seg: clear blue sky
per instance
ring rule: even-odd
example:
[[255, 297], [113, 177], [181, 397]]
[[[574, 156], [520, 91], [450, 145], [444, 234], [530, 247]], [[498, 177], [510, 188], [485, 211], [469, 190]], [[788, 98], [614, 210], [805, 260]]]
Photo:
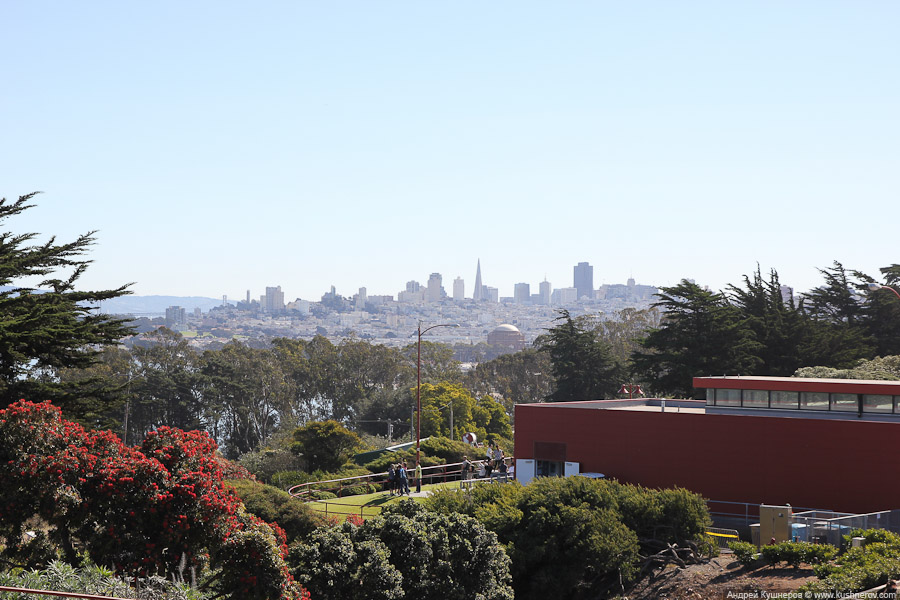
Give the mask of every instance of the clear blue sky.
[[99, 230], [83, 288], [110, 288], [132, 280], [137, 294], [259, 296], [267, 285], [282, 285], [286, 299], [316, 299], [333, 284], [348, 297], [365, 285], [370, 294], [395, 294], [412, 278], [424, 283], [431, 272], [442, 272], [446, 289], [461, 274], [470, 296], [479, 256], [486, 283], [511, 296], [513, 283], [550, 280], [554, 287], [572, 286], [572, 265], [583, 260], [594, 265], [595, 283], [622, 283], [632, 274], [639, 283], [669, 285], [686, 276], [717, 290], [760, 267], [778, 269], [783, 282], [804, 292], [822, 281], [817, 271], [834, 260], [877, 276], [879, 267], [899, 262], [900, 122], [900, 2], [811, 2], [220, 2], [0, 2], [0, 195], [10, 198], [39, 189], [38, 207], [7, 224], [16, 231], [36, 231], [68, 240], [88, 230]]

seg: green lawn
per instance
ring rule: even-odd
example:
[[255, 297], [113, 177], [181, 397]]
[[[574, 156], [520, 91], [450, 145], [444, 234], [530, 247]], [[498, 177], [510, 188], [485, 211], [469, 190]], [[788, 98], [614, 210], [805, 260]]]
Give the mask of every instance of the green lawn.
[[[360, 515], [366, 518], [378, 515], [384, 506], [396, 503], [408, 497], [405, 496], [392, 496], [387, 492], [379, 492], [372, 494], [348, 496], [321, 501], [309, 502], [308, 506], [314, 510], [329, 515]], [[426, 492], [441, 488], [458, 489], [458, 482], [448, 482], [422, 486], [422, 491]], [[423, 497], [411, 497], [416, 501], [422, 501]]]

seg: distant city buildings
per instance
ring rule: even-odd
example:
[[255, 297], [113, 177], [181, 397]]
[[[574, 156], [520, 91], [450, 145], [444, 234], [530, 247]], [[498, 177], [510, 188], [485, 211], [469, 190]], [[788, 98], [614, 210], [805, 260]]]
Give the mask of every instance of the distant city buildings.
[[[445, 293], [440, 272], [430, 273], [426, 285], [410, 279], [396, 297], [389, 295], [369, 295], [367, 287], [360, 287], [352, 297], [344, 298], [333, 285], [318, 301], [297, 299], [286, 304], [282, 286], [266, 286], [264, 294], [253, 300], [251, 290], [236, 304], [217, 304], [206, 313], [197, 308], [187, 311], [178, 305], [165, 308], [165, 319], [160, 316], [142, 319], [137, 330], [145, 333], [163, 325], [180, 332], [193, 332], [185, 338], [197, 349], [218, 348], [236, 338], [252, 344], [266, 344], [278, 337], [310, 339], [321, 334], [336, 343], [350, 336], [400, 348], [409, 343], [409, 335], [420, 323], [458, 323], [461, 327], [439, 331], [441, 342], [453, 345], [458, 361], [473, 362], [524, 348], [554, 325], [559, 308], [566, 308], [573, 316], [605, 314], [612, 318], [622, 308], [649, 308], [658, 288], [638, 284], [630, 277], [625, 284], [605, 284], [593, 290], [593, 267], [584, 261], [575, 267], [575, 281], [586, 288], [581, 290], [575, 286], [554, 289], [546, 277], [539, 283], [520, 282], [514, 285], [511, 296], [501, 298], [498, 288], [485, 285], [479, 259], [476, 264], [475, 284], [471, 298], [466, 298], [465, 280], [459, 275], [453, 280], [452, 295]], [[785, 297], [790, 299], [791, 289], [784, 288]]]
[[551, 305], [551, 300], [552, 288], [551, 283], [545, 280], [539, 284], [539, 305]]
[[531, 302], [530, 285], [527, 283], [517, 283], [514, 287], [514, 295], [513, 297], [516, 304], [527, 304]]
[[579, 300], [583, 298], [594, 299], [593, 276], [593, 268], [588, 262], [579, 262], [574, 268], [574, 282], [573, 286], [577, 291], [577, 297]]
[[440, 302], [444, 296], [444, 292], [442, 286], [442, 277], [440, 273], [432, 273], [429, 278], [427, 289], [427, 301], [433, 303]]
[[165, 321], [166, 327], [170, 328], [170, 329], [178, 325], [183, 325], [186, 321], [186, 309], [179, 306], [171, 306], [165, 309]]
[[272, 314], [276, 314], [284, 311], [285, 307], [284, 299], [284, 295], [281, 289], [281, 285], [276, 287], [267, 287], [265, 295], [261, 296], [260, 300], [260, 304], [265, 312]]
[[454, 281], [453, 288], [453, 298], [454, 302], [463, 302], [465, 299], [465, 288], [464, 281], [461, 277], [457, 277]]

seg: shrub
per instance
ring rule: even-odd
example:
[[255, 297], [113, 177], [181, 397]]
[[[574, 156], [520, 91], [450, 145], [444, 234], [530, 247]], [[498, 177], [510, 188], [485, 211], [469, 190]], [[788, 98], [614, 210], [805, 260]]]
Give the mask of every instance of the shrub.
[[777, 544], [764, 546], [761, 551], [762, 556], [769, 564], [776, 565], [780, 562], [785, 562], [790, 566], [796, 568], [802, 563], [813, 564], [823, 563], [833, 558], [837, 553], [837, 549], [829, 545], [813, 544], [806, 542], [784, 542]]
[[[300, 599], [302, 592], [294, 583], [284, 565], [284, 543], [257, 545], [254, 551], [239, 559], [223, 550], [250, 530], [267, 538], [284, 536], [280, 528], [245, 514], [236, 493], [223, 483], [224, 473], [216, 454], [216, 444], [207, 434], [163, 427], [147, 435], [139, 449], [127, 447], [111, 431], [92, 432], [62, 418], [59, 410], [48, 403], [35, 404], [22, 401], [0, 411], [0, 529], [5, 540], [20, 540], [25, 526], [37, 515], [47, 524], [47, 539], [57, 546], [70, 564], [77, 561], [76, 544], [94, 561], [114, 567], [117, 573], [142, 576], [158, 572], [171, 575], [180, 571], [184, 562], [229, 575], [212, 576], [211, 584], [223, 598], [250, 598], [245, 587], [230, 588], [235, 559], [264, 576], [253, 590], [281, 590], [271, 598]], [[15, 557], [23, 548], [12, 544], [1, 550], [8, 557]]]
[[432, 512], [413, 501], [406, 501], [386, 508], [381, 516], [356, 524], [350, 522], [325, 530], [318, 530], [309, 542], [292, 547], [290, 560], [297, 578], [307, 586], [316, 598], [336, 598], [356, 600], [407, 598], [418, 599], [440, 597], [450, 599], [477, 598], [484, 600], [512, 600], [508, 558], [493, 533], [486, 530], [477, 520], [458, 514], [445, 515]]
[[420, 446], [421, 451], [432, 458], [437, 458], [441, 459], [443, 463], [451, 463], [462, 462], [462, 457], [465, 455], [472, 457], [472, 447], [464, 442], [453, 440], [446, 437], [432, 437], [421, 441]]
[[308, 496], [314, 500], [320, 501], [334, 499], [337, 497], [334, 493], [326, 491], [320, 490], [312, 490]]
[[729, 542], [728, 546], [733, 552], [735, 557], [739, 563], [745, 566], [748, 566], [756, 562], [758, 552], [756, 546], [750, 543], [741, 541], [737, 541], [735, 542]]
[[275, 522], [284, 529], [288, 543], [308, 535], [318, 527], [324, 524], [324, 519], [300, 500], [291, 496], [286, 492], [258, 482], [248, 481], [230, 481], [248, 512], [255, 515], [268, 522]]
[[636, 567], [639, 559], [639, 530], [649, 537], [674, 541], [694, 540], [716, 553], [704, 532], [710, 518], [701, 497], [684, 490], [653, 490], [611, 481], [574, 477], [562, 478], [541, 478], [526, 486], [481, 484], [466, 492], [438, 491], [424, 501], [427, 507], [445, 513], [461, 513], [474, 516], [490, 530], [496, 533], [512, 557], [516, 597], [525, 600], [550, 597], [601, 596], [606, 592], [605, 586], [627, 581], [637, 575]]
[[850, 535], [863, 537], [868, 541], [863, 547], [851, 548], [837, 558], [833, 564], [816, 566], [815, 573], [821, 579], [801, 587], [800, 591], [814, 593], [826, 592], [834, 594], [848, 594], [868, 589], [885, 583], [900, 574], [900, 536], [884, 530], [855, 530]]

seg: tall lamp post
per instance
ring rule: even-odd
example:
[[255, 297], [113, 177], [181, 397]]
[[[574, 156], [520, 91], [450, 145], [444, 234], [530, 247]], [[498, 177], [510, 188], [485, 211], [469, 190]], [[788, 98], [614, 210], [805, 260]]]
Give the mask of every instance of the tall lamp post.
[[896, 295], [900, 298], [900, 292], [893, 288], [893, 287], [872, 282], [867, 286], [870, 291], [875, 291], [881, 289], [888, 289], [892, 291]]
[[419, 464], [420, 454], [420, 435], [421, 413], [420, 387], [421, 383], [421, 345], [422, 337], [426, 332], [439, 327], [459, 327], [459, 325], [454, 323], [448, 323], [433, 325], [423, 330], [421, 320], [418, 325], [417, 333], [418, 337], [417, 346], [417, 386], [416, 390], [417, 394], [416, 425], [416, 464]]

